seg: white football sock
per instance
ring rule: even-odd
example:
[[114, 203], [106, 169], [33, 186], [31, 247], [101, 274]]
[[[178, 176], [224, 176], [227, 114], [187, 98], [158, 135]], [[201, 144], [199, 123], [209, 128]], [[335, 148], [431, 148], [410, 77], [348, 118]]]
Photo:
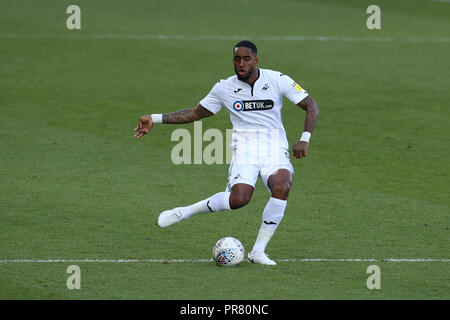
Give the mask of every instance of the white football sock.
[[202, 213], [215, 212], [226, 210], [231, 210], [229, 203], [230, 192], [219, 192], [208, 198], [200, 201], [192, 205], [180, 208], [183, 218], [183, 219], [187, 219], [196, 214]]
[[271, 197], [268, 202], [263, 212], [263, 220], [256, 240], [253, 248], [251, 252], [258, 253], [264, 253], [266, 247], [282, 219], [283, 218], [285, 209], [287, 204], [287, 200], [283, 200]]

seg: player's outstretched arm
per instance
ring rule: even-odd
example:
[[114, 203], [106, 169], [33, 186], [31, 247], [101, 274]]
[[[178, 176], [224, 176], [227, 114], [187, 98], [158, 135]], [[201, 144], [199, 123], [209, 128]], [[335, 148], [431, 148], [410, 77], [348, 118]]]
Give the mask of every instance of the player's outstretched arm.
[[[133, 138], [139, 139], [144, 135], [150, 132], [153, 127], [155, 123], [160, 122], [167, 124], [178, 124], [194, 122], [206, 117], [212, 116], [214, 114], [199, 104], [196, 108], [190, 108], [174, 112], [168, 114], [156, 115], [146, 115], [142, 116], [139, 120], [138, 126], [134, 130], [136, 133]], [[160, 118], [158, 119], [152, 119], [154, 117]]]
[[180, 124], [193, 122], [213, 115], [214, 114], [199, 104], [196, 108], [190, 108], [162, 115], [162, 123], [169, 124]]
[[316, 124], [318, 118], [319, 110], [317, 103], [309, 96], [296, 104], [301, 108], [306, 111], [306, 115], [305, 120], [303, 133], [301, 138], [298, 142], [293, 145], [293, 153], [296, 158], [302, 158], [307, 155], [307, 151], [309, 147], [309, 139], [313, 131]]

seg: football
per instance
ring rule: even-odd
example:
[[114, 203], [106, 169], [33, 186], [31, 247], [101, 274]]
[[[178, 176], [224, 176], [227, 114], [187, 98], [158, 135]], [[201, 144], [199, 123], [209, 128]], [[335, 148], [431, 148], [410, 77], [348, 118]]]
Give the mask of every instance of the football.
[[219, 240], [218, 240], [213, 249], [213, 258], [217, 265], [222, 266], [236, 266], [240, 264], [244, 260], [245, 252], [244, 246], [242, 244], [238, 239], [231, 237], [225, 237]]

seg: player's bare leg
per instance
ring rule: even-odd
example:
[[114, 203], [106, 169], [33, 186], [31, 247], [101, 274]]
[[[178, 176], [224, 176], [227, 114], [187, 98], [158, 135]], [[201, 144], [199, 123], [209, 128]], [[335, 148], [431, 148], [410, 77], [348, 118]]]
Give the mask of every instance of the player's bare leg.
[[287, 199], [289, 194], [292, 183], [292, 176], [290, 170], [282, 169], [277, 171], [268, 178], [268, 185], [271, 191], [272, 196], [269, 200], [263, 212], [263, 217], [260, 229], [252, 251], [248, 254], [248, 259], [250, 262], [270, 265], [276, 265], [276, 262], [268, 258], [268, 257], [265, 253], [265, 249], [267, 245], [281, 221], [282, 220], [287, 203]]
[[162, 228], [167, 227], [173, 224], [189, 218], [200, 213], [217, 212], [227, 210], [232, 210], [240, 208], [248, 204], [251, 199], [254, 190], [252, 186], [240, 183], [234, 185], [231, 192], [220, 192], [206, 199], [189, 206], [183, 207], [179, 207], [162, 212], [159, 216], [157, 224]]
[[232, 191], [230, 197], [230, 205], [231, 209], [237, 209], [242, 207], [248, 204], [250, 201], [252, 197], [254, 190], [254, 188], [250, 185], [242, 183], [238, 183], [234, 185], [233, 184]]

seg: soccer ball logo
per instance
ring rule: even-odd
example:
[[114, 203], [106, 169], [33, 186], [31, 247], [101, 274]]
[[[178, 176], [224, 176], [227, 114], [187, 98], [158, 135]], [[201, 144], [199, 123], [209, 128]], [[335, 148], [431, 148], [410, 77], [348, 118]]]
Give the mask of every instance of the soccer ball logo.
[[215, 245], [213, 249], [213, 258], [216, 263], [220, 266], [236, 266], [240, 264], [243, 260], [245, 255], [245, 250], [242, 244], [238, 239], [231, 237], [224, 237], [218, 241]]

